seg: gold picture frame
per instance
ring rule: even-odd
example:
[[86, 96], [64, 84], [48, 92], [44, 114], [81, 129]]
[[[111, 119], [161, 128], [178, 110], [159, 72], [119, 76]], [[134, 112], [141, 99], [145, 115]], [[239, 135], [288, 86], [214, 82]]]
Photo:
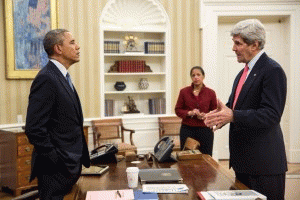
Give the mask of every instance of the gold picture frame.
[[15, 0], [5, 0], [5, 22], [6, 56], [6, 79], [34, 79], [41, 67], [41, 64], [32, 64], [42, 60], [44, 63], [46, 54], [42, 47], [42, 39], [45, 33], [52, 29], [56, 29], [58, 26], [58, 4], [57, 0]]

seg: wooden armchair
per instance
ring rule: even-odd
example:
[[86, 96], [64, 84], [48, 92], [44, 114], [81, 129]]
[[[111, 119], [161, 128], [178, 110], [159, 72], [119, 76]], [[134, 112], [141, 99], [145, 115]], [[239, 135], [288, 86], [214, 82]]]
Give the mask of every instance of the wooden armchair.
[[[124, 128], [122, 121], [122, 119], [101, 119], [97, 120], [92, 120], [91, 123], [92, 123], [93, 137], [94, 148], [96, 148], [104, 144], [111, 143], [115, 143], [118, 147], [118, 154], [123, 155], [125, 155], [126, 150], [127, 151], [133, 151], [137, 154], [137, 149], [135, 145], [134, 144], [132, 136], [135, 131], [133, 130]], [[130, 144], [125, 143], [124, 140], [125, 131], [131, 132], [130, 133], [129, 137], [130, 143]]]
[[180, 140], [179, 136], [180, 134], [180, 130], [182, 119], [176, 116], [167, 116], [165, 117], [158, 117], [159, 129], [159, 136], [160, 140], [162, 137], [168, 136], [171, 137], [174, 141], [175, 146], [173, 147], [173, 151], [180, 151]]

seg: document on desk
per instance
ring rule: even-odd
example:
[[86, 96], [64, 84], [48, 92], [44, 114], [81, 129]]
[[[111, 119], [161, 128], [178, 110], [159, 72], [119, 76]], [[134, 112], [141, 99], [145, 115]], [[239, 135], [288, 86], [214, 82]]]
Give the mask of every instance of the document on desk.
[[125, 189], [121, 190], [112, 190], [94, 191], [88, 191], [86, 196], [86, 200], [123, 200], [134, 200], [134, 196], [133, 189]]
[[197, 193], [201, 200], [254, 200], [259, 199], [264, 200], [268, 199], [263, 195], [253, 190], [224, 190], [222, 191], [215, 191], [197, 192]]
[[187, 184], [143, 184], [143, 192], [146, 193], [188, 193], [189, 188], [185, 185]]

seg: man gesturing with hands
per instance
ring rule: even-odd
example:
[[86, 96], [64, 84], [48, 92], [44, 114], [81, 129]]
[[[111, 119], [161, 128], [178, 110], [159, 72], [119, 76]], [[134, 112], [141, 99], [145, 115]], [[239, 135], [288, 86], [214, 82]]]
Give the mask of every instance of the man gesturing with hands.
[[264, 27], [260, 21], [255, 19], [251, 19], [242, 21], [236, 24], [231, 33], [233, 40], [233, 50], [236, 54], [238, 63], [245, 63], [245, 68], [239, 73], [234, 81], [232, 91], [227, 104], [225, 105], [219, 100], [217, 109], [205, 115], [204, 123], [211, 128], [218, 129], [230, 122], [229, 138], [230, 160], [230, 166], [235, 170], [236, 178], [250, 188], [264, 194], [268, 200], [277, 199], [284, 199], [285, 185], [285, 174], [287, 170], [287, 166], [286, 155], [282, 131], [280, 125], [281, 118], [285, 107], [287, 87], [287, 82], [285, 73], [279, 64], [268, 56], [263, 50], [265, 42], [265, 31]]

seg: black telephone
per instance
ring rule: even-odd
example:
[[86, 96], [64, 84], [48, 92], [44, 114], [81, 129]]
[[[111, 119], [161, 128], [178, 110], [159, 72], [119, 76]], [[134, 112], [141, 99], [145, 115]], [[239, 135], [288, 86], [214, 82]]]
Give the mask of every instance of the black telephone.
[[90, 159], [92, 164], [102, 164], [114, 162], [117, 162], [116, 155], [115, 155], [118, 151], [117, 147], [115, 145], [111, 144], [106, 144], [101, 146], [100, 146], [95, 149], [91, 151]]
[[154, 155], [158, 162], [171, 161], [176, 161], [176, 159], [171, 155], [172, 151], [172, 150], [174, 146], [173, 140], [169, 137], [165, 137], [161, 138], [159, 142], [158, 142], [154, 148]]

